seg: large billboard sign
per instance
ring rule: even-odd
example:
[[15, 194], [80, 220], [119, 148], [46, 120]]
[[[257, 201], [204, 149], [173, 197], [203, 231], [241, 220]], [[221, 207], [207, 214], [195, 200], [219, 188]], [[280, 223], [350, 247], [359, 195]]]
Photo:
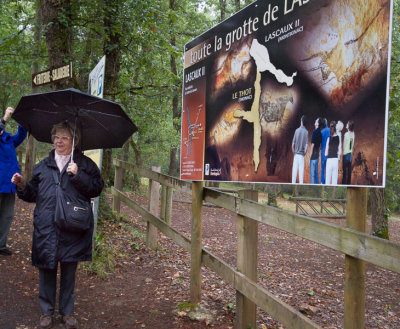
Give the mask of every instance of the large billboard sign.
[[392, 2], [383, 0], [259, 0], [185, 45], [181, 145], [181, 179], [256, 182], [318, 184], [343, 184], [349, 186], [385, 186], [385, 174]]

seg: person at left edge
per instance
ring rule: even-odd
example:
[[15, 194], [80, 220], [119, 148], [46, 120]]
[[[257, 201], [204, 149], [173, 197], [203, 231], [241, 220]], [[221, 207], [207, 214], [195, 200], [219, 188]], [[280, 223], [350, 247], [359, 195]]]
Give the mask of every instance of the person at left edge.
[[[41, 161], [34, 167], [32, 179], [26, 183], [22, 176], [15, 174], [11, 180], [16, 184], [18, 197], [27, 202], [36, 202], [34, 213], [34, 228], [32, 246], [32, 265], [39, 268], [39, 302], [42, 313], [39, 324], [39, 328], [51, 328], [55, 309], [57, 284], [57, 268], [60, 263], [60, 273], [59, 312], [67, 329], [77, 328], [78, 324], [73, 314], [74, 308], [74, 293], [77, 264], [82, 261], [91, 261], [92, 257], [93, 213], [91, 213], [91, 224], [89, 229], [79, 232], [64, 230], [57, 225], [56, 210], [56, 189], [61, 186], [64, 196], [68, 195], [89, 202], [91, 198], [99, 196], [103, 188], [104, 184], [97, 165], [76, 147], [73, 153], [73, 161], [71, 161], [74, 131], [76, 136], [74, 146], [79, 146], [80, 131], [67, 122], [62, 122], [53, 126], [51, 133], [54, 149], [50, 152], [49, 156]], [[59, 175], [57, 184], [53, 175]]]
[[15, 110], [10, 106], [6, 110], [4, 115], [0, 122], [0, 255], [10, 256], [12, 252], [7, 246], [7, 239], [14, 215], [15, 191], [15, 185], [11, 182], [11, 178], [15, 172], [20, 173], [20, 167], [17, 160], [16, 149], [23, 141], [27, 134], [26, 130], [19, 125], [16, 135], [9, 134], [5, 129], [7, 122]]

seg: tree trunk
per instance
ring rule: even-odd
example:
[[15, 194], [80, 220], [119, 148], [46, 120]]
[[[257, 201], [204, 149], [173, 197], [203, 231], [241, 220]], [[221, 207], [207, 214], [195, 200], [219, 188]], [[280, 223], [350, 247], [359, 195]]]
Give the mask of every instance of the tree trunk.
[[219, 0], [220, 6], [220, 21], [221, 21], [225, 20], [226, 14], [226, 0]]
[[[139, 167], [143, 166], [142, 165], [141, 155], [137, 145], [134, 141], [132, 137], [130, 139], [130, 143], [133, 150], [134, 150], [135, 156], [136, 165]], [[139, 188], [140, 184], [139, 176], [136, 174], [134, 174], [133, 181], [133, 189], [135, 190]]]
[[[179, 102], [179, 95], [178, 88], [175, 88], [173, 93], [172, 104], [172, 109], [173, 123], [174, 129], [178, 134], [180, 130], [180, 126], [178, 118], [180, 117]], [[170, 155], [169, 174], [171, 176], [175, 176], [178, 171], [177, 147], [172, 147], [170, 151]], [[172, 74], [176, 77], [178, 75], [177, 72], [176, 58], [174, 54], [170, 54], [170, 65]], [[170, 0], [170, 10], [175, 12], [176, 8], [176, 0]], [[171, 44], [174, 48], [176, 45], [176, 37], [173, 32], [171, 35]], [[170, 19], [171, 29], [172, 27], [173, 21]]]
[[[40, 45], [41, 33], [41, 12], [39, 4], [39, 1], [37, 1], [36, 14], [34, 32], [34, 57], [32, 67], [32, 73], [36, 73], [39, 72]], [[36, 156], [35, 151], [35, 140], [33, 136], [29, 135], [26, 146], [25, 162], [24, 173], [25, 179], [28, 180], [31, 178], [35, 161]], [[36, 88], [32, 88], [32, 92], [34, 93]]]
[[110, 186], [111, 182], [111, 178], [112, 158], [112, 149], [104, 149], [103, 152], [102, 164], [102, 168], [101, 170], [103, 181], [104, 179], [105, 186]]
[[[106, 34], [104, 41], [103, 48], [104, 53], [106, 56], [104, 87], [104, 94], [108, 95], [107, 99], [115, 100], [115, 94], [119, 87], [120, 56], [121, 50], [121, 31], [118, 27], [120, 7], [120, 0], [104, 0], [104, 26]], [[103, 152], [102, 171], [102, 176], [107, 186], [111, 180], [112, 150], [106, 148]]]
[[334, 186], [332, 190], [332, 193], [331, 198], [334, 199], [336, 198], [336, 186]]
[[297, 197], [299, 194], [298, 189], [298, 185], [294, 185], [293, 188], [293, 194], [292, 195], [293, 197]]
[[130, 140], [130, 141], [133, 151], [134, 149], [135, 157], [135, 161], [137, 166], [140, 167], [142, 166], [142, 161], [140, 151], [137, 145], [134, 141], [132, 137]]
[[[129, 147], [130, 143], [129, 140], [125, 142], [122, 149], [122, 160], [126, 162], [128, 162], [129, 158]], [[122, 179], [125, 185], [126, 182], [125, 182], [127, 175], [128, 177], [126, 170], [123, 170], [122, 175]]]
[[238, 11], [239, 11], [241, 6], [240, 5], [240, 0], [235, 0], [235, 10]]
[[36, 154], [35, 139], [30, 133], [29, 136], [27, 140], [26, 149], [25, 164], [24, 173], [24, 177], [27, 181], [31, 179], [35, 162]]
[[[72, 59], [72, 30], [71, 7], [70, 0], [40, 0], [40, 7], [43, 26], [47, 27], [45, 32], [50, 66], [53, 67], [60, 66], [70, 62]], [[54, 90], [67, 88], [73, 86], [72, 78], [58, 81], [52, 83], [52, 89]]]
[[385, 239], [389, 239], [388, 214], [386, 206], [385, 193], [385, 189], [381, 188], [370, 188], [370, 201], [371, 211], [372, 231], [372, 235]]
[[277, 207], [277, 186], [272, 184], [268, 186], [268, 200], [267, 204], [270, 206]]

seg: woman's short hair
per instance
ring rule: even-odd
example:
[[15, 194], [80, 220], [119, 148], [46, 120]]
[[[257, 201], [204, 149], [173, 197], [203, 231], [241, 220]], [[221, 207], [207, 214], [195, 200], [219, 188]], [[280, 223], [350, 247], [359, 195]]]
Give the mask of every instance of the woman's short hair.
[[75, 128], [75, 125], [68, 121], [63, 121], [59, 123], [54, 125], [53, 126], [51, 132], [52, 139], [55, 134], [56, 136], [57, 131], [67, 131], [71, 136], [72, 138], [74, 135], [74, 129], [75, 131], [75, 136], [74, 146], [76, 147], [79, 145], [80, 141], [81, 134], [79, 128]]

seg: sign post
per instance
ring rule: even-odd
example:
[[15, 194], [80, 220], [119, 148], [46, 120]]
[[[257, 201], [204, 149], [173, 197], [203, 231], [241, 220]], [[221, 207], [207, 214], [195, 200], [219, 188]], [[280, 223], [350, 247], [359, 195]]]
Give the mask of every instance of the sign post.
[[[344, 296], [344, 328], [363, 329], [365, 324], [365, 297], [366, 275], [366, 265], [365, 261], [346, 255], [345, 258], [345, 273]], [[366, 232], [367, 198], [367, 188], [359, 188], [351, 187], [347, 189], [347, 227], [364, 233]]]
[[[88, 88], [88, 93], [98, 97], [103, 98], [104, 83], [105, 61], [105, 57], [104, 55], [89, 75]], [[98, 149], [94, 150], [85, 151], [84, 154], [93, 160], [97, 165], [101, 171], [103, 149]], [[95, 197], [93, 205], [94, 221], [94, 228], [93, 237], [95, 237], [97, 231], [98, 215], [99, 197]]]

